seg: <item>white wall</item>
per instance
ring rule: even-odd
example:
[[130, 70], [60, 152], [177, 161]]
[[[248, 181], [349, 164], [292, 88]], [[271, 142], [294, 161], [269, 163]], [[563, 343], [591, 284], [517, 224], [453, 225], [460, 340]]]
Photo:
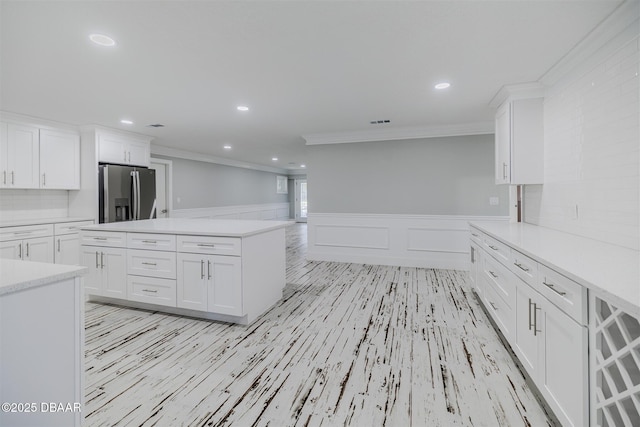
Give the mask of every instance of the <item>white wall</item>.
[[544, 185], [525, 186], [524, 198], [526, 222], [564, 231], [635, 249], [640, 249], [640, 158], [639, 59], [638, 18], [632, 24], [623, 28], [593, 54], [546, 90], [544, 108]]
[[32, 189], [26, 190], [8, 189], [0, 190], [0, 222], [6, 222], [47, 218], [59, 218], [68, 216], [68, 191], [64, 190], [40, 190]]

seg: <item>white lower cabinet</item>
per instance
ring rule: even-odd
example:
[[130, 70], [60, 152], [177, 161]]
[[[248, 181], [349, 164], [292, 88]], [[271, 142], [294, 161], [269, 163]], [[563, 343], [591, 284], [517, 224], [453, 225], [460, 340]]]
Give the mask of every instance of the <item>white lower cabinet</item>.
[[127, 292], [126, 249], [122, 248], [105, 247], [97, 246], [82, 246], [81, 254], [82, 264], [90, 269], [85, 279], [85, 285], [86, 293], [96, 295], [117, 298], [126, 298]]
[[[476, 251], [476, 266], [472, 260], [471, 273], [476, 279], [476, 289], [487, 311], [512, 347], [519, 360], [563, 426], [589, 426], [589, 406], [588, 337], [586, 301], [586, 291], [583, 287], [546, 266], [516, 251], [517, 248], [508, 248], [506, 253], [510, 253], [509, 261], [490, 247], [479, 249], [473, 238], [471, 244], [472, 251]], [[479, 264], [477, 252], [482, 253]]]
[[179, 307], [228, 315], [239, 316], [243, 315], [242, 294], [242, 273], [240, 257], [211, 255], [187, 253], [178, 253], [177, 264], [178, 275], [177, 292], [177, 306]]
[[29, 261], [53, 263], [54, 259], [53, 248], [54, 244], [53, 237], [40, 237], [38, 238], [0, 242], [0, 258], [12, 259]]
[[159, 305], [174, 307], [176, 306], [176, 279], [167, 279], [152, 277], [132, 275], [128, 275], [127, 280], [128, 291], [127, 296], [128, 300]]

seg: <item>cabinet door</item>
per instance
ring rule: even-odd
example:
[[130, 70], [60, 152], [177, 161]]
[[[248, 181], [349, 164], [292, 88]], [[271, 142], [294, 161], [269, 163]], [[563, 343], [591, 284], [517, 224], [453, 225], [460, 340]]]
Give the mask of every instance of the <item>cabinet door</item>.
[[127, 290], [126, 249], [120, 248], [100, 247], [100, 260], [102, 275], [103, 295], [116, 298], [126, 298]]
[[497, 110], [495, 122], [495, 180], [496, 184], [501, 184], [510, 183], [510, 160], [511, 128], [511, 104], [507, 102]]
[[177, 307], [207, 311], [207, 257], [203, 255], [182, 253], [177, 253]]
[[210, 256], [206, 258], [207, 267], [208, 291], [208, 311], [216, 313], [239, 316], [243, 315], [242, 296], [241, 257], [223, 256]]
[[543, 311], [542, 325], [543, 333], [540, 340], [541, 362], [543, 367], [539, 385], [540, 390], [560, 420], [562, 425], [579, 426], [587, 425], [588, 417], [588, 397], [587, 328], [580, 325], [552, 304], [547, 302]]
[[22, 258], [22, 241], [7, 241], [3, 242], [0, 242], [0, 259], [9, 259], [18, 260]]
[[78, 265], [81, 263], [80, 254], [79, 234], [75, 233], [73, 234], [62, 235], [56, 237], [54, 242], [55, 246], [54, 259], [56, 264], [74, 265]]
[[39, 132], [38, 128], [20, 125], [8, 124], [7, 137], [7, 186], [11, 188], [39, 188]]
[[23, 244], [23, 259], [31, 261], [40, 262], [53, 263], [54, 261], [53, 237], [41, 237], [39, 238], [24, 239]]
[[99, 153], [99, 161], [107, 163], [128, 164], [127, 157], [126, 140], [122, 137], [118, 135], [113, 135], [100, 133], [98, 137]]
[[540, 376], [540, 367], [538, 350], [539, 346], [538, 342], [541, 334], [542, 319], [540, 301], [542, 299], [536, 292], [523, 282], [519, 282], [517, 287], [516, 294], [516, 315], [515, 336], [513, 348], [522, 364], [535, 382]]
[[148, 167], [150, 164], [150, 147], [149, 143], [134, 141], [129, 141], [127, 149], [127, 156], [128, 164], [138, 166], [143, 166]]
[[80, 181], [80, 140], [78, 135], [70, 132], [67, 132], [44, 129], [40, 131], [40, 182], [41, 188], [58, 189], [79, 189]]
[[102, 274], [100, 262], [100, 247], [92, 246], [81, 246], [80, 252], [81, 260], [81, 265], [82, 265], [88, 268], [88, 272], [84, 278], [84, 287], [87, 294], [102, 295]]
[[8, 178], [10, 178], [8, 175], [8, 161], [7, 157], [8, 153], [8, 125], [5, 123], [0, 123], [0, 184], [0, 188], [8, 187]]

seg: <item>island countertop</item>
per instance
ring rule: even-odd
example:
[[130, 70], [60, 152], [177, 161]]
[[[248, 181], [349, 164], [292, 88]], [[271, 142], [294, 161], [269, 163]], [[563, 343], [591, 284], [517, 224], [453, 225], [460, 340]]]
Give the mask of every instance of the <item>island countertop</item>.
[[184, 234], [185, 235], [215, 236], [228, 237], [246, 237], [286, 227], [291, 221], [255, 220], [202, 219], [182, 218], [162, 218], [156, 219], [117, 222], [93, 225], [80, 228], [89, 231], [112, 231], [134, 233]]
[[539, 262], [543, 263], [594, 292], [601, 298], [623, 307], [627, 311], [640, 316], [640, 252], [635, 250], [535, 225], [519, 223], [502, 223], [477, 221], [469, 223], [473, 226]]
[[26, 261], [5, 259], [0, 259], [0, 296], [27, 289], [40, 286], [85, 274], [87, 270], [86, 267]]

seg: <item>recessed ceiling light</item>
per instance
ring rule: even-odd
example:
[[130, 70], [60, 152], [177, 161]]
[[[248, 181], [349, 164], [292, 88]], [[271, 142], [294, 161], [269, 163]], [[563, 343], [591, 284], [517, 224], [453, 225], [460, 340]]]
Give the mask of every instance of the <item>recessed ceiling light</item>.
[[120, 121], [122, 124], [131, 125], [133, 124], [133, 121], [125, 119], [123, 119]]
[[231, 148], [231, 145], [227, 145], [229, 144], [225, 145], [222, 147], [226, 150], [231, 150], [232, 146]]
[[112, 47], [110, 46], [115, 46], [116, 43], [115, 40], [108, 36], [101, 34], [93, 34], [89, 35], [89, 37], [92, 42], [101, 46]]
[[301, 164], [300, 167], [302, 168], [306, 168], [306, 165], [305, 164]]
[[436, 84], [434, 87], [439, 90], [446, 89], [450, 87], [450, 83], [446, 82], [443, 82]]
[[241, 106], [243, 105], [237, 107], [238, 112], [239, 111], [248, 111], [249, 109], [249, 107], [245, 106]]
[[275, 161], [273, 162], [278, 161], [278, 158], [276, 157], [272, 157], [272, 161]]

